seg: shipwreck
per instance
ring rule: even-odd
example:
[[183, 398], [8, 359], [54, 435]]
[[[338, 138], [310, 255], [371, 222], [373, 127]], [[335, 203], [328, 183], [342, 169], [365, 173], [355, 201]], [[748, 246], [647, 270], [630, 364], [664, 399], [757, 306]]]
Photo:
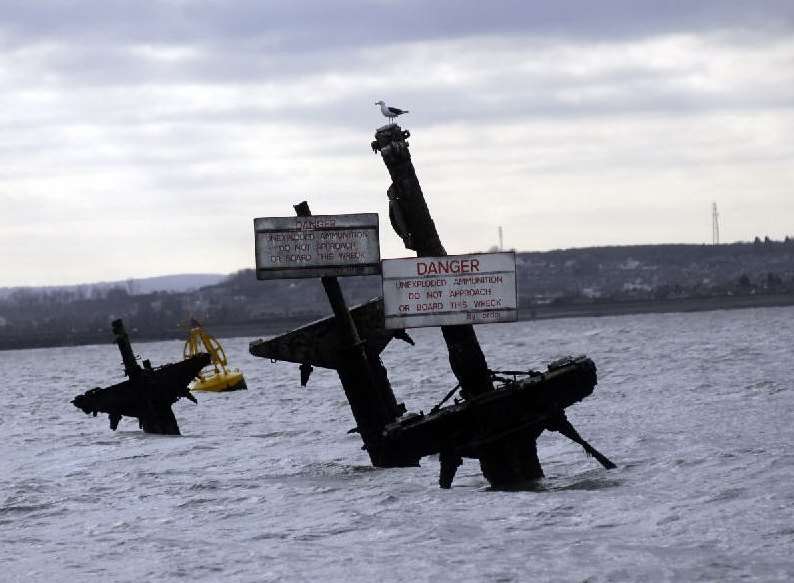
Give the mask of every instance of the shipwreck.
[[[440, 300], [421, 304], [441, 315], [434, 321], [416, 313], [421, 326], [437, 320], [440, 325], [457, 385], [430, 412], [410, 412], [396, 399], [380, 354], [394, 338], [414, 344], [400, 323], [408, 322], [411, 305], [399, 306], [405, 313], [386, 314], [383, 296], [349, 309], [336, 276], [381, 273], [378, 251], [370, 249], [373, 239], [377, 242], [377, 219], [374, 227], [364, 215], [322, 216], [313, 221], [308, 202], [295, 205], [296, 219], [255, 219], [258, 278], [320, 277], [334, 315], [271, 339], [250, 342], [249, 351], [254, 356], [299, 364], [301, 385], [306, 385], [314, 366], [336, 370], [353, 414], [357, 431], [374, 467], [416, 467], [422, 457], [437, 454], [440, 461], [439, 486], [449, 488], [464, 457], [478, 459], [484, 476], [494, 488], [512, 488], [544, 475], [537, 453], [536, 440], [543, 431], [556, 431], [577, 443], [607, 469], [616, 466], [581, 437], [565, 416], [565, 409], [591, 395], [598, 381], [595, 362], [584, 356], [565, 358], [549, 364], [546, 370], [497, 371], [490, 368], [480, 346], [472, 323], [504, 321], [511, 309], [493, 301], [480, 311], [468, 313], [463, 321], [450, 311], [469, 305], [462, 301], [445, 304]], [[472, 257], [443, 261], [448, 256], [435, 227], [410, 156], [407, 131], [392, 123], [377, 129], [371, 148], [380, 154], [392, 180], [387, 192], [389, 222], [407, 249], [428, 260], [417, 270], [415, 282], [445, 270], [472, 270]], [[332, 253], [328, 245], [314, 245], [318, 242], [353, 240], [361, 245], [346, 247], [348, 256]], [[359, 226], [360, 235], [341, 235], [350, 220]], [[426, 298], [442, 298], [441, 290], [424, 291]], [[387, 280], [384, 266], [384, 293]], [[445, 404], [458, 393], [452, 404]]]
[[141, 429], [147, 433], [170, 435], [180, 435], [179, 427], [171, 406], [184, 396], [195, 403], [196, 399], [191, 395], [188, 386], [204, 367], [212, 363], [208, 353], [197, 353], [179, 362], [153, 367], [149, 360], [143, 360], [141, 366], [138, 362], [121, 319], [112, 321], [114, 340], [120, 351], [127, 380], [104, 388], [95, 388], [75, 397], [71, 402], [79, 409], [96, 417], [98, 413], [108, 414], [111, 431], [116, 431], [122, 416], [137, 418]]

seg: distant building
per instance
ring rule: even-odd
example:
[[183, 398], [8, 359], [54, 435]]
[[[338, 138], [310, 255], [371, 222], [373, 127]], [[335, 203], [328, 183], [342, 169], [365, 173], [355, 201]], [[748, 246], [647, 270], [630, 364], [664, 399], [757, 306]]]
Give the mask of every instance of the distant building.
[[647, 292], [651, 291], [653, 289], [649, 284], [644, 283], [640, 280], [636, 280], [631, 282], [625, 282], [622, 287], [623, 292], [636, 292], [640, 291]]
[[602, 290], [596, 287], [584, 287], [581, 291], [581, 295], [587, 298], [591, 299], [595, 299], [603, 297], [603, 293]]
[[625, 261], [618, 265], [618, 268], [624, 270], [632, 270], [636, 269], [641, 265], [640, 261], [628, 257]]

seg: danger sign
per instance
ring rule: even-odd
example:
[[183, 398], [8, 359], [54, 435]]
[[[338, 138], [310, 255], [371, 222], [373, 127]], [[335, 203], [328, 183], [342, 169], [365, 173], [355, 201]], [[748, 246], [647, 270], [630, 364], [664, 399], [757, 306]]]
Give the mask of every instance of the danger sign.
[[517, 320], [517, 298], [515, 268], [515, 253], [504, 252], [438, 257], [424, 257], [382, 260], [382, 266], [385, 327], [391, 329], [429, 326], [507, 322]]
[[363, 275], [377, 274], [380, 270], [380, 259], [378, 229], [378, 215], [374, 213], [338, 215], [316, 215], [305, 217], [267, 217], [254, 219], [256, 271], [257, 279], [304, 278], [309, 277]]

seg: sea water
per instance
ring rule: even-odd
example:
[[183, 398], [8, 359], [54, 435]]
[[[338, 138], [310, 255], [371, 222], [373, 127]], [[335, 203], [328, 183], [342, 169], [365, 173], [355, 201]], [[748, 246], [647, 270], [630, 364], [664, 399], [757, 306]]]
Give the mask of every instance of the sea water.
[[[567, 410], [570, 419], [584, 437], [620, 466], [608, 472], [558, 433], [543, 433], [537, 447], [547, 478], [520, 492], [491, 491], [475, 460], [465, 460], [450, 491], [437, 487], [438, 459], [425, 457], [420, 468], [372, 469], [357, 435], [347, 433], [354, 423], [335, 372], [316, 368], [307, 388], [300, 388], [298, 366], [253, 358], [247, 352], [248, 337], [223, 339], [230, 361], [244, 371], [249, 391], [198, 395], [198, 406], [181, 399], [174, 408], [183, 436], [171, 437], [143, 434], [134, 419], [123, 419], [116, 433], [109, 430], [107, 416], [88, 417], [69, 402], [77, 393], [123, 380], [121, 359], [114, 345], [0, 352], [3, 406], [0, 412], [0, 580], [5, 581], [613, 581], [794, 581], [794, 307], [568, 319], [481, 326], [476, 329], [492, 369], [540, 368], [563, 354], [588, 354], [598, 365], [599, 384], [591, 397]], [[428, 410], [455, 384], [438, 329], [412, 330], [415, 348], [395, 340], [383, 354], [397, 396], [411, 410]], [[155, 365], [181, 358], [181, 342], [135, 343], [134, 350]]]

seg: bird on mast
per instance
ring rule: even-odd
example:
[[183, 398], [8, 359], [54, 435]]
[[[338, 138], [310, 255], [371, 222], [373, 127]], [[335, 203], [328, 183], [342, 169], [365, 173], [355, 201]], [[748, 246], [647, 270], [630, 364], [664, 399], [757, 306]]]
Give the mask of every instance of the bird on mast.
[[387, 106], [383, 100], [375, 102], [375, 105], [379, 105], [382, 115], [388, 118], [393, 124], [394, 118], [399, 116], [410, 112], [408, 110], [404, 110], [394, 107]]

